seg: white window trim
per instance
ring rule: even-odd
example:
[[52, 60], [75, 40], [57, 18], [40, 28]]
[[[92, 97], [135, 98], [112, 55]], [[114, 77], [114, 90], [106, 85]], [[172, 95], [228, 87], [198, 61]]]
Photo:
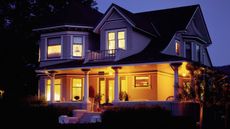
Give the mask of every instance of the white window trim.
[[119, 49], [118, 46], [118, 32], [123, 31], [125, 32], [125, 49], [122, 50], [127, 50], [128, 47], [126, 46], [128, 45], [127, 42], [127, 29], [113, 29], [111, 30], [105, 31], [105, 41], [106, 45], [105, 46], [105, 50], [108, 50], [108, 33], [110, 32], [114, 32], [115, 34], [115, 49]]
[[[63, 59], [63, 36], [61, 35], [62, 36], [58, 36], [46, 37], [45, 40], [45, 60], [56, 60]], [[51, 38], [57, 38], [55, 37], [60, 37], [61, 39], [61, 44], [60, 42], [61, 48], [61, 54], [60, 58], [48, 58], [48, 39]]]
[[[70, 49], [71, 54], [70, 54], [72, 59], [83, 59], [85, 56], [85, 36], [83, 35], [71, 35], [71, 51]], [[73, 37], [82, 37], [82, 56], [81, 57], [75, 56], [73, 56]]]

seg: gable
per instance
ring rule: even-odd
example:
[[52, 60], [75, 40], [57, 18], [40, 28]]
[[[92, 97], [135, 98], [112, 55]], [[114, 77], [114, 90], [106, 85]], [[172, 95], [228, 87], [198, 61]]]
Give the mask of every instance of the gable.
[[197, 8], [197, 9], [194, 15], [186, 28], [187, 29], [187, 33], [186, 33], [187, 35], [196, 36], [208, 44], [211, 44], [211, 40], [209, 35], [207, 27], [200, 8]]
[[124, 19], [117, 11], [113, 10], [111, 14], [106, 20], [107, 21], [113, 20], [117, 20]]
[[99, 33], [99, 31], [106, 21], [110, 19], [110, 20], [116, 18], [114, 19], [121, 18], [122, 18], [129, 24], [134, 27], [135, 26], [133, 22], [130, 18], [125, 15], [127, 13], [128, 13], [132, 14], [126, 10], [125, 9], [126, 13], [124, 13], [124, 9], [121, 8], [113, 4], [109, 7], [109, 8], [104, 15], [104, 17], [102, 19], [97, 25], [94, 30], [95, 33]]

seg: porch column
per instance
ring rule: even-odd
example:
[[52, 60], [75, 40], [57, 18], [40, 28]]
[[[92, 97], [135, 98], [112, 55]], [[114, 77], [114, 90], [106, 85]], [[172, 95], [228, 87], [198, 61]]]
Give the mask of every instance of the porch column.
[[90, 103], [89, 98], [89, 73], [90, 69], [82, 69], [82, 70], [84, 73], [84, 100], [82, 100], [86, 103]]
[[178, 90], [179, 86], [179, 82], [178, 69], [182, 64], [183, 63], [171, 63], [170, 65], [174, 72], [174, 101], [178, 101], [179, 99]]
[[114, 78], [114, 101], [112, 102], [119, 102], [120, 101], [119, 98], [119, 75], [117, 74], [119, 74], [118, 70], [122, 68], [120, 67], [113, 67], [111, 68], [115, 71]]
[[50, 71], [49, 74], [51, 83], [50, 84], [51, 89], [50, 90], [50, 102], [53, 103], [55, 102], [55, 73], [57, 72], [53, 71]]

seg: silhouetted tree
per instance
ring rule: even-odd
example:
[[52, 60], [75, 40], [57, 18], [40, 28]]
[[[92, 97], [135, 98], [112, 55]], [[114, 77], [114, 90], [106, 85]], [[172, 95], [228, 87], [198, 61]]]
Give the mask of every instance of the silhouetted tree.
[[9, 97], [17, 97], [24, 96], [29, 94], [33, 95], [37, 93], [37, 80], [36, 76], [35, 71], [38, 65], [38, 44], [39, 36], [35, 33], [32, 32], [32, 29], [39, 24], [41, 17], [48, 16], [54, 14], [63, 9], [68, 7], [72, 2], [77, 2], [86, 6], [90, 6], [95, 9], [97, 3], [93, 0], [0, 0], [0, 25], [1, 45], [0, 50], [1, 68], [0, 89], [3, 89], [5, 91], [5, 95]]

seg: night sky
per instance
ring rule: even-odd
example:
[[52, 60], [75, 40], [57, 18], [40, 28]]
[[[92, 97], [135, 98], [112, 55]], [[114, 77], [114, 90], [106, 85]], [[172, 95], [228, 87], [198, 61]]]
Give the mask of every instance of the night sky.
[[114, 3], [132, 12], [141, 12], [146, 11], [163, 9], [167, 8], [171, 8], [196, 4], [200, 4], [205, 20], [212, 41], [212, 45], [210, 45], [208, 49], [213, 65], [216, 66], [230, 65], [230, 39], [229, 41], [230, 35], [230, 0], [96, 0], [98, 4], [99, 11], [100, 11], [104, 13], [112, 3]]

